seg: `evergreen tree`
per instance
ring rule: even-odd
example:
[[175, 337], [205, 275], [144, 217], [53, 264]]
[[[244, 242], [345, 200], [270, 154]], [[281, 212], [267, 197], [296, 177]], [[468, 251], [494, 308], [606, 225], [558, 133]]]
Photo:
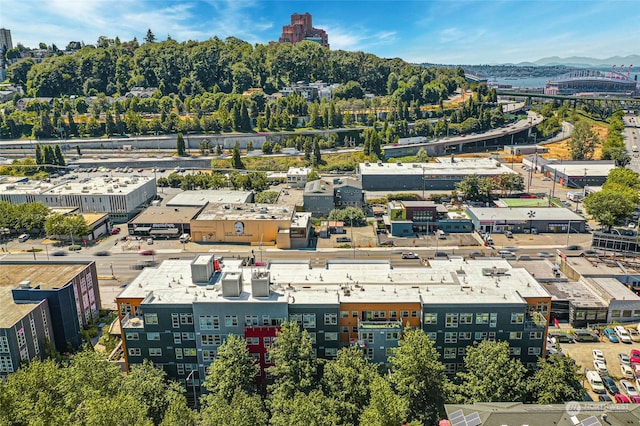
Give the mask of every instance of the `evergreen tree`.
[[57, 143], [55, 146], [54, 153], [54, 161], [56, 165], [61, 166], [65, 166], [66, 164], [65, 160], [60, 147]]
[[251, 131], [252, 128], [251, 123], [251, 119], [249, 116], [248, 110], [247, 106], [245, 102], [243, 102], [241, 108], [241, 116], [242, 130], [247, 131]]
[[40, 165], [43, 164], [44, 164], [44, 154], [40, 144], [37, 144], [35, 150], [35, 156], [36, 164]]
[[320, 146], [318, 140], [315, 140], [313, 144], [313, 163], [314, 167], [322, 163], [321, 153]]
[[178, 155], [183, 157], [186, 153], [185, 143], [184, 138], [182, 132], [179, 132], [177, 135], [176, 146]]
[[150, 28], [149, 28], [144, 39], [145, 41], [145, 43], [153, 43], [156, 41], [156, 37]]
[[242, 161], [241, 156], [240, 150], [238, 142], [236, 142], [234, 146], [232, 156], [231, 167], [234, 169], [244, 169], [245, 167]]

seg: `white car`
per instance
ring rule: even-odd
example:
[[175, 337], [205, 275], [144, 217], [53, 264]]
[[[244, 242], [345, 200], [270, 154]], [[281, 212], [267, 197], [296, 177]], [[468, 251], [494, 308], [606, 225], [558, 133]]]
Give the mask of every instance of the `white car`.
[[637, 389], [636, 388], [633, 384], [633, 383], [627, 380], [624, 379], [620, 381], [620, 389], [626, 394], [631, 397], [636, 396], [640, 396]]
[[619, 361], [621, 365], [625, 365], [630, 366], [630, 359], [628, 355], [624, 353], [619, 353], [618, 356]]
[[633, 371], [629, 365], [621, 364], [620, 363], [621, 372], [623, 376], [629, 379], [634, 379], [635, 377], [635, 375]]
[[615, 326], [614, 330], [619, 339], [622, 343], [627, 343], [631, 344], [632, 340], [629, 334], [625, 328], [621, 326]]
[[593, 359], [596, 360], [604, 362], [606, 365], [606, 360], [604, 355], [602, 351], [598, 349], [593, 349], [592, 351]]
[[594, 360], [593, 363], [593, 365], [596, 371], [600, 374], [609, 374], [606, 363], [600, 360]]

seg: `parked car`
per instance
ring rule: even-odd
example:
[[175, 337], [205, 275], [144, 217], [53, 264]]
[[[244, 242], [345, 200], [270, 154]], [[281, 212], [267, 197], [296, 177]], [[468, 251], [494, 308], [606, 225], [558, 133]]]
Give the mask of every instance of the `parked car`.
[[593, 349], [592, 351], [593, 359], [596, 360], [602, 361], [606, 363], [606, 360], [604, 355], [602, 351], [598, 349]]
[[620, 326], [615, 326], [614, 330], [619, 340], [623, 343], [627, 343], [631, 344], [633, 342], [632, 341], [629, 334], [624, 327]]
[[348, 237], [344, 237], [344, 236], [342, 237], [337, 237], [336, 241], [339, 243], [344, 243], [351, 242], [351, 239]]
[[591, 332], [583, 330], [578, 330], [574, 332], [576, 333], [574, 338], [576, 342], [597, 342], [599, 341], [599, 337], [595, 334]]
[[593, 364], [594, 368], [600, 375], [609, 374], [606, 363], [604, 361], [598, 360], [593, 360]]
[[624, 377], [628, 379], [634, 379], [635, 377], [635, 375], [630, 365], [620, 364], [621, 372], [623, 376]]
[[640, 334], [636, 329], [632, 328], [628, 328], [626, 329], [632, 341], [636, 342], [640, 342]]
[[627, 395], [631, 397], [632, 396], [640, 396], [637, 389], [636, 388], [630, 380], [622, 379], [624, 380], [620, 380], [620, 389]]
[[603, 331], [604, 336], [611, 342], [613, 343], [617, 343], [620, 341], [619, 340], [614, 330], [610, 328], [605, 328]]
[[154, 242], [153, 238], [148, 238], [147, 240], [147, 244], [149, 245], [153, 245], [154, 243]]
[[30, 237], [28, 234], [22, 234], [18, 237], [18, 241], [22, 243], [23, 242], [27, 241]]
[[403, 252], [401, 256], [403, 260], [404, 259], [419, 259], [419, 257], [416, 253], [410, 252]]
[[114, 228], [111, 230], [111, 234], [114, 235], [116, 235], [120, 233], [121, 231], [121, 229], [119, 228]]
[[622, 365], [630, 365], [630, 360], [628, 355], [624, 353], [619, 353], [618, 356], [619, 363]]
[[573, 343], [575, 342], [572, 336], [565, 333], [557, 332], [552, 332], [548, 334], [555, 339], [557, 343]]
[[587, 380], [594, 393], [605, 393], [606, 391], [601, 378], [599, 374], [595, 371], [587, 370], [586, 375]]
[[636, 363], [640, 363], [640, 349], [632, 349], [630, 352], [630, 357], [629, 355], [630, 362], [631, 364]]
[[621, 393], [615, 382], [611, 377], [607, 376], [602, 376], [604, 377], [601, 377], [603, 384], [606, 390], [613, 395]]
[[538, 256], [545, 258], [549, 258], [555, 256], [551, 253], [549, 252], [545, 252], [543, 251], [538, 253]]
[[630, 399], [626, 396], [622, 394], [617, 394], [613, 396], [616, 403], [631, 403]]
[[598, 401], [601, 402], [613, 402], [612, 398], [608, 395], [604, 394], [600, 395], [598, 395]]
[[141, 255], [150, 256], [155, 255], [155, 251], [153, 250], [144, 250], [140, 252]]

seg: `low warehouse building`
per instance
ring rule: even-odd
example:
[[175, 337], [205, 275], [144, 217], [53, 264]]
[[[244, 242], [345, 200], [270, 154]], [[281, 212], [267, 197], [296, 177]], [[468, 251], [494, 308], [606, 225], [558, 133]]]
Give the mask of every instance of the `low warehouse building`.
[[202, 209], [202, 207], [173, 207], [151, 206], [128, 223], [129, 235], [168, 239], [177, 239], [181, 234], [191, 234], [191, 221]]
[[466, 211], [473, 223], [476, 230], [483, 232], [501, 232], [510, 231], [516, 233], [543, 232], [560, 233], [575, 232], [585, 232], [586, 219], [570, 210], [565, 208], [537, 207], [483, 208], [468, 207]]

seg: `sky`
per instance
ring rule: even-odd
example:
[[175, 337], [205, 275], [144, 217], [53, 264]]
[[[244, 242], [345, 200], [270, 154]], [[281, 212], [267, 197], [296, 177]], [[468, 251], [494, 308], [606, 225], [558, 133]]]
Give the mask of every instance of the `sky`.
[[86, 44], [94, 44], [101, 35], [126, 41], [136, 37], [142, 41], [149, 27], [159, 40], [164, 40], [169, 36], [177, 41], [196, 40], [201, 41], [217, 36], [222, 39], [233, 36], [254, 44], [277, 40], [284, 25], [290, 23], [290, 14], [309, 12], [313, 17], [313, 26], [327, 31], [331, 48], [371, 53], [384, 58], [398, 57], [413, 63], [462, 64], [489, 64], [525, 62], [551, 56], [586, 56], [602, 59], [618, 55], [640, 54], [640, 2], [636, 0], [492, 0], [310, 0], [304, 1], [260, 0], [0, 0], [0, 27], [10, 29], [14, 46], [19, 42], [28, 47], [37, 47], [40, 42], [64, 48], [69, 41], [82, 41]]

